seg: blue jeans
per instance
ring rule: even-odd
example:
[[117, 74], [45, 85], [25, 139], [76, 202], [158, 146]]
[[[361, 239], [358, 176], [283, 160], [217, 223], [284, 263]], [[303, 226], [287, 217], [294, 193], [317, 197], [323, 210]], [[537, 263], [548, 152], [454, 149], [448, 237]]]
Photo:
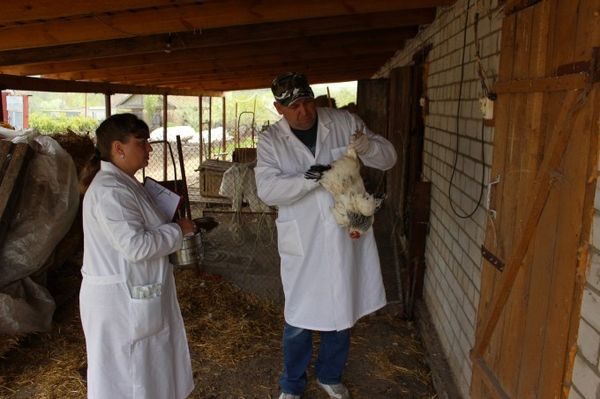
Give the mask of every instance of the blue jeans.
[[[312, 355], [312, 331], [295, 327], [285, 323], [283, 334], [283, 347], [284, 369], [280, 379], [280, 385], [283, 392], [296, 395], [302, 395], [306, 387], [307, 381], [306, 371], [309, 365]], [[315, 367], [315, 371], [318, 381], [325, 384], [336, 384], [341, 382], [341, 376], [347, 360], [350, 346], [350, 329], [339, 331], [321, 331], [319, 352]]]

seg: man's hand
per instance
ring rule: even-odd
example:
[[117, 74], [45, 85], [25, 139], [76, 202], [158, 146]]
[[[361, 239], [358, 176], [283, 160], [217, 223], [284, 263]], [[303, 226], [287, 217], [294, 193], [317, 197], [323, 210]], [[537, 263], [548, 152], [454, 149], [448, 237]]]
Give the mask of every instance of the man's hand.
[[318, 181], [320, 180], [324, 172], [331, 169], [331, 165], [327, 165], [315, 164], [310, 167], [309, 170], [306, 171], [304, 175], [305, 179], [308, 179]]
[[370, 148], [370, 143], [369, 139], [367, 135], [361, 132], [359, 133], [357, 132], [351, 136], [350, 145], [355, 150], [357, 154], [362, 155], [366, 154]]

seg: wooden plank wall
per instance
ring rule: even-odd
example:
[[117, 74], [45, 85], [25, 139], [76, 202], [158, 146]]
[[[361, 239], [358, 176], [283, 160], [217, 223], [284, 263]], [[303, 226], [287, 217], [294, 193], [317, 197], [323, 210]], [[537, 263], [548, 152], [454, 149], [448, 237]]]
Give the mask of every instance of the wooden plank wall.
[[[370, 79], [368, 80], [359, 80], [357, 86], [357, 112], [370, 130], [389, 139], [388, 130], [388, 79]], [[372, 193], [385, 191], [385, 176], [384, 172], [371, 168], [363, 167], [361, 173], [365, 182], [365, 187], [368, 192]]]
[[403, 217], [406, 207], [406, 188], [408, 181], [407, 177], [408, 159], [408, 148], [410, 136], [410, 130], [412, 106], [413, 97], [411, 91], [411, 82], [414, 76], [414, 71], [412, 66], [394, 68], [390, 73], [389, 78], [389, 107], [390, 111], [388, 132], [390, 141], [393, 143], [398, 153], [398, 160], [395, 166], [388, 171], [388, 194], [389, 202], [394, 204], [394, 211], [397, 217]]
[[[598, 104], [588, 97], [583, 110], [568, 114], [568, 128], [574, 131], [559, 169], [552, 172], [554, 183], [520, 271], [515, 281], [508, 301], [481, 362], [475, 364], [471, 391], [474, 398], [502, 397], [529, 398], [565, 397], [563, 382], [569, 382], [572, 365], [572, 350], [575, 344], [582, 288], [582, 270], [586, 265], [578, 261], [578, 256], [589, 237], [591, 199], [595, 186], [595, 176], [589, 175], [595, 166], [597, 154], [597, 139], [591, 134], [594, 127], [591, 116]], [[498, 211], [498, 218], [487, 226], [486, 247], [504, 260], [509, 258], [529, 212], [533, 194], [531, 190], [541, 163], [552, 138], [550, 133], [564, 107], [565, 91], [501, 94], [497, 103], [494, 157], [491, 176], [500, 175], [502, 180], [496, 188], [492, 207]], [[598, 25], [592, 11], [598, 9], [598, 0], [559, 1], [550, 0], [522, 9], [504, 19], [499, 80], [503, 82], [556, 76], [558, 70], [570, 70], [564, 66], [592, 60], [592, 48], [599, 45]], [[503, 277], [500, 272], [486, 264], [482, 276], [479, 322], [488, 311]]]

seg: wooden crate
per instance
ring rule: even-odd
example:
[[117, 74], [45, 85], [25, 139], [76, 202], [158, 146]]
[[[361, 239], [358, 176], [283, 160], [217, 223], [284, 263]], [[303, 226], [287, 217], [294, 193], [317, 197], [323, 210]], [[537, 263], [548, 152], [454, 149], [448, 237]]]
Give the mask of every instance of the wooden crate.
[[232, 155], [233, 162], [244, 163], [251, 163], [256, 161], [257, 154], [256, 153], [256, 148], [235, 148]]
[[207, 160], [201, 164], [198, 170], [200, 174], [200, 194], [202, 197], [221, 198], [225, 198], [219, 195], [219, 190], [221, 185], [223, 174], [226, 170], [232, 166], [232, 162], [215, 160]]

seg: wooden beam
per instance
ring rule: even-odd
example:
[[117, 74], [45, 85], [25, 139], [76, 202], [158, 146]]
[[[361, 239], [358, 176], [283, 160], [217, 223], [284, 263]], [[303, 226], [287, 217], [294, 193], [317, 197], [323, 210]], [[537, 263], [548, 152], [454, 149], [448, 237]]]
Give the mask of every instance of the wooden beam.
[[[29, 49], [0, 51], [0, 66], [21, 66], [34, 63], [46, 63], [58, 61], [89, 60], [108, 57], [129, 56], [140, 54], [170, 52], [193, 49], [268, 41], [341, 33], [348, 33], [404, 27], [415, 27], [410, 31], [412, 37], [416, 32], [416, 26], [429, 23], [435, 18], [435, 9], [417, 9], [400, 11], [296, 20], [279, 23], [269, 23], [221, 28], [205, 29], [201, 32], [180, 32], [130, 38], [90, 42], [77, 45], [64, 45]], [[7, 69], [4, 73], [15, 74], [28, 74], [17, 69], [13, 70]]]
[[208, 92], [200, 90], [192, 90], [178, 89], [172, 90], [168, 88], [158, 88], [154, 86], [138, 86], [116, 85], [104, 83], [88, 82], [80, 82], [50, 79], [24, 77], [0, 74], [0, 86], [9, 89], [38, 91], [59, 92], [102, 93], [151, 94], [167, 94], [187, 96], [209, 95], [219, 97], [224, 94], [221, 92]]
[[[229, 91], [236, 90], [261, 89], [270, 87], [270, 83], [274, 77], [283, 72], [287, 71], [286, 68], [281, 70], [276, 70], [262, 71], [250, 74], [246, 73], [239, 73], [226, 76], [220, 76], [218, 79], [214, 78], [210, 80], [199, 78], [195, 80], [180, 84], [172, 83], [168, 87], [177, 88], [185, 88], [189, 90], [204, 90], [213, 89], [217, 90], [221, 89]], [[306, 73], [310, 80], [311, 84], [343, 82], [371, 78], [379, 68], [380, 64], [372, 66], [350, 71], [345, 70], [325, 71], [307, 67], [303, 69], [298, 68], [297, 70]]]
[[139, 75], [134, 74], [114, 79], [120, 84], [139, 85], [152, 84], [170, 86], [178, 83], [183, 84], [193, 84], [198, 81], [205, 83], [219, 79], [231, 77], [250, 78], [256, 74], [263, 73], [276, 75], [281, 72], [290, 70], [327, 72], [333, 74], [343, 72], [349, 74], [355, 71], [367, 69], [374, 73], [384, 60], [388, 59], [393, 52], [387, 51], [372, 54], [358, 58], [338, 57], [327, 57], [309, 62], [291, 60], [283, 62], [260, 64], [243, 64], [220, 69], [217, 74], [212, 68], [200, 70], [191, 70], [180, 73], [179, 71], [174, 73], [164, 72]]
[[507, 82], [498, 82], [493, 87], [493, 91], [497, 93], [522, 93], [545, 92], [560, 91], [576, 89], [580, 89], [584, 87], [590, 76], [586, 73], [575, 73], [577, 74], [572, 74], [555, 77], [520, 80], [515, 80]]
[[[272, 22], [280, 22], [300, 19], [351, 15], [427, 8], [450, 4], [452, 0], [408, 0], [400, 1], [378, 0], [319, 0], [299, 2], [292, 0], [265, 0], [258, 2], [249, 2], [242, 0], [224, 0], [217, 2], [207, 2], [156, 9], [144, 9], [122, 12], [48, 21], [7, 26], [0, 30], [0, 50], [38, 47], [140, 36], [163, 33], [191, 31], [221, 27]], [[55, 5], [58, 10], [70, 7], [71, 2], [65, 2]]]
[[39, 71], [29, 71], [33, 75], [43, 74], [44, 77], [74, 80], [102, 80], [109, 81], [116, 77], [124, 78], [128, 76], [139, 77], [143, 74], [165, 72], [182, 74], [196, 70], [212, 70], [217, 71], [241, 65], [246, 65], [288, 62], [319, 62], [321, 58], [347, 57], [349, 62], [355, 59], [375, 53], [390, 52], [398, 49], [405, 39], [411, 36], [403, 29], [378, 31], [368, 35], [331, 35], [296, 41], [293, 46], [284, 40], [275, 40], [265, 44], [243, 45], [228, 47], [218, 47], [193, 51], [182, 51], [169, 55], [158, 54], [154, 56], [131, 57], [107, 60], [99, 60], [93, 63], [76, 62], [78, 66], [71, 63], [71, 67], [85, 68], [81, 72], [51, 73]]
[[106, 13], [125, 12], [133, 9], [156, 8], [167, 6], [180, 5], [188, 3], [197, 3], [199, 0], [95, 0], [92, 2], [81, 2], [49, 0], [22, 0], [20, 1], [7, 1], [3, 3], [0, 15], [0, 25], [10, 23], [30, 21], [36, 21], [61, 18], [102, 14]]

